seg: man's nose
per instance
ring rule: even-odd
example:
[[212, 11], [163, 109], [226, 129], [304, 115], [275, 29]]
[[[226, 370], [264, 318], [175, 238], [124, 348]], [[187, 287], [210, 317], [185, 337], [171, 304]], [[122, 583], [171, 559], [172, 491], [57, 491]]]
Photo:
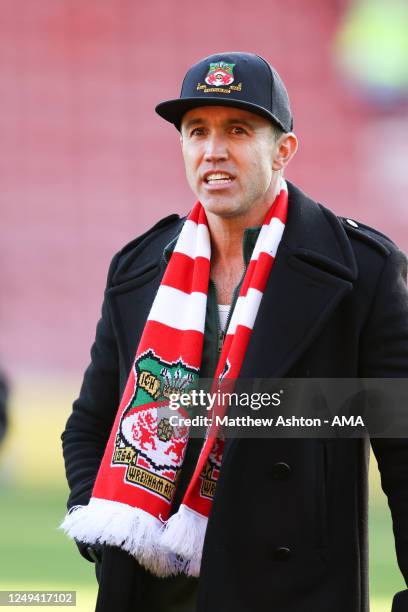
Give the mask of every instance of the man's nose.
[[227, 144], [224, 138], [215, 134], [213, 134], [208, 136], [206, 143], [205, 156], [205, 161], [211, 162], [224, 160], [228, 158], [228, 151]]

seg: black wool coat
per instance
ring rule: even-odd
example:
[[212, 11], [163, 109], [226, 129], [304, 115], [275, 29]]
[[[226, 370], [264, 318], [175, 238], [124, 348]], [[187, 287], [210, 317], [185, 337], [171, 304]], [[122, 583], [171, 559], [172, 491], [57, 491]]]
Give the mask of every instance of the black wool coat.
[[[199, 585], [198, 612], [368, 612], [367, 507], [367, 445], [362, 439], [284, 439], [264, 440], [236, 439], [227, 441], [221, 471], [206, 534]], [[408, 305], [405, 258], [389, 239], [367, 226], [354, 227], [289, 184], [289, 208], [287, 225], [273, 266], [241, 371], [241, 378], [408, 377]], [[102, 313], [81, 391], [63, 434], [64, 457], [71, 493], [68, 506], [88, 503], [94, 480], [147, 316], [164, 271], [163, 248], [179, 233], [183, 220], [172, 214], [121, 250], [111, 262]], [[392, 512], [398, 560], [404, 579], [408, 580], [408, 441], [404, 439], [372, 439], [372, 443]], [[109, 547], [103, 557], [97, 612], [136, 612], [141, 570], [135, 561], [125, 553]], [[393, 612], [408, 611], [408, 590], [395, 597]]]

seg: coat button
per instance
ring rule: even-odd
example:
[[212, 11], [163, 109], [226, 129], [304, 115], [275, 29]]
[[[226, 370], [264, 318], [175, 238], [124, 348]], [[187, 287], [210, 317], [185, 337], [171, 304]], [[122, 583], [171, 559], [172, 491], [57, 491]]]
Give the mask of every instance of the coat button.
[[278, 547], [274, 552], [273, 556], [275, 560], [280, 561], [286, 561], [290, 559], [291, 553], [290, 549], [286, 547]]
[[349, 225], [355, 228], [358, 228], [358, 225], [354, 220], [347, 218], [346, 221]]
[[278, 480], [283, 480], [289, 478], [291, 471], [291, 470], [290, 466], [286, 463], [282, 462], [278, 462], [273, 465], [271, 472], [272, 478]]

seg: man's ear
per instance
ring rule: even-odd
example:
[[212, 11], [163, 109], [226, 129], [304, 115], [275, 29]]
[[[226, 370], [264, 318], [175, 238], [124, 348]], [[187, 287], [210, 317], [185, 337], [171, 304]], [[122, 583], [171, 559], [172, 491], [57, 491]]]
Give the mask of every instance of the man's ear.
[[276, 171], [283, 170], [294, 156], [297, 150], [298, 146], [298, 141], [296, 136], [293, 132], [282, 134], [282, 136], [277, 141], [273, 158], [272, 169]]

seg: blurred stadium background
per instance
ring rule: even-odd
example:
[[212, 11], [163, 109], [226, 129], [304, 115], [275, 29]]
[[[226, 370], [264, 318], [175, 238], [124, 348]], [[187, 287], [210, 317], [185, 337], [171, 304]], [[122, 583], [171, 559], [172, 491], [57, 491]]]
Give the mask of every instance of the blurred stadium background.
[[[0, 450], [0, 589], [76, 589], [79, 610], [92, 610], [96, 594], [92, 566], [81, 559], [72, 545], [56, 528], [64, 513], [66, 491], [59, 437], [81, 382], [99, 311], [108, 264], [113, 253], [165, 214], [188, 211], [193, 201], [184, 179], [176, 131], [153, 113], [157, 101], [177, 96], [186, 67], [208, 53], [233, 49], [257, 52], [269, 59], [283, 76], [291, 96], [300, 148], [287, 177], [338, 213], [368, 223], [388, 234], [407, 252], [408, 236], [404, 212], [407, 189], [408, 122], [407, 97], [408, 6], [405, 0], [299, 0], [209, 1], [199, 6], [186, 0], [152, 0], [146, 4], [125, 0], [42, 0], [38, 3], [4, 0], [0, 1], [0, 135], [1, 227], [0, 364], [10, 382], [9, 430]], [[371, 479], [371, 588], [373, 612], [387, 611], [392, 594], [404, 586], [396, 564], [390, 520], [373, 460]]]

